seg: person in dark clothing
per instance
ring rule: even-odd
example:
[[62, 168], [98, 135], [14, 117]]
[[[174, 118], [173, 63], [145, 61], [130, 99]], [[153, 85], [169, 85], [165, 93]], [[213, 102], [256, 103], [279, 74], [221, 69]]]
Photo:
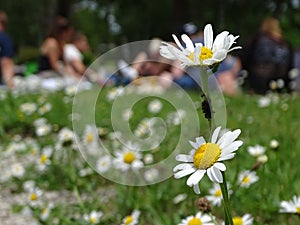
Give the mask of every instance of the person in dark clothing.
[[250, 89], [256, 93], [261, 94], [265, 94], [270, 88], [270, 82], [275, 81], [280, 79], [283, 80], [287, 89], [290, 81], [289, 76], [289, 72], [293, 66], [293, 51], [290, 45], [284, 37], [281, 30], [280, 25], [278, 20], [274, 18], [266, 18], [262, 23], [260, 30], [253, 38], [246, 47], [242, 58], [243, 64], [243, 68], [248, 71], [248, 84]]
[[13, 47], [13, 43], [12, 40], [9, 35], [5, 32], [5, 28], [8, 20], [7, 17], [6, 13], [2, 11], [0, 11], [0, 75], [2, 82], [7, 85], [10, 89], [14, 86], [13, 82], [14, 72], [14, 65], [13, 58], [15, 55]]
[[38, 70], [42, 75], [44, 71], [46, 73], [52, 72], [60, 75], [64, 73], [63, 50], [64, 44], [68, 42], [72, 36], [73, 30], [69, 22], [66, 18], [58, 16], [55, 20], [53, 26], [52, 26], [48, 35], [42, 44], [40, 50], [41, 54], [39, 60]]

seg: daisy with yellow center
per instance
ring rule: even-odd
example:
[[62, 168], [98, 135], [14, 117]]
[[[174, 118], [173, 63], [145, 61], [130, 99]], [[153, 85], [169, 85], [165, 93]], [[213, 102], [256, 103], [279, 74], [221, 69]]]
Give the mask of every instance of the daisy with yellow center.
[[126, 171], [130, 169], [130, 168], [134, 169], [138, 169], [144, 166], [144, 163], [141, 161], [142, 157], [142, 156], [137, 149], [133, 148], [129, 148], [125, 147], [124, 149], [120, 151], [116, 151], [115, 156], [116, 154], [116, 158], [114, 160], [114, 164], [116, 168], [122, 170], [122, 171]]
[[184, 42], [185, 46], [182, 45], [178, 38], [174, 35], [172, 35], [176, 44], [179, 48], [179, 49], [169, 43], [163, 42], [160, 48], [160, 54], [165, 57], [169, 59], [176, 60], [181, 60], [181, 67], [192, 66], [211, 66], [215, 64], [218, 64], [224, 60], [229, 52], [235, 49], [242, 48], [238, 46], [231, 48], [235, 41], [239, 36], [235, 36], [231, 35], [228, 31], [224, 31], [217, 35], [215, 39], [213, 39], [213, 30], [211, 25], [207, 24], [204, 29], [204, 43], [193, 43], [191, 39], [185, 34], [181, 35], [182, 42]]
[[200, 212], [198, 212], [195, 216], [193, 215], [189, 216], [181, 221], [178, 225], [214, 225], [213, 221], [212, 221], [211, 217], [205, 214], [203, 214]]
[[241, 172], [240, 172], [238, 176], [238, 181], [241, 187], [245, 187], [246, 188], [250, 187], [250, 185], [258, 181], [259, 179], [259, 177], [257, 176], [255, 171], [252, 171], [246, 170]]
[[173, 168], [174, 178], [178, 179], [188, 175], [192, 174], [187, 181], [187, 185], [194, 188], [195, 193], [200, 194], [199, 183], [203, 177], [206, 173], [211, 181], [217, 183], [223, 183], [223, 177], [221, 171], [225, 171], [226, 167], [223, 163], [223, 161], [231, 159], [235, 157], [235, 152], [243, 143], [242, 141], [236, 140], [242, 131], [239, 129], [232, 131], [228, 131], [218, 138], [221, 128], [222, 127], [217, 127], [214, 131], [211, 138], [211, 141], [207, 143], [203, 137], [196, 138], [196, 142], [190, 142], [193, 148], [188, 155], [184, 154], [180, 154], [176, 156], [176, 160], [182, 163]]
[[140, 211], [139, 210], [135, 210], [132, 212], [133, 213], [127, 216], [122, 220], [122, 224], [120, 225], [134, 225], [138, 224], [138, 220], [140, 215]]
[[233, 224], [236, 225], [252, 225], [253, 223], [253, 218], [250, 214], [246, 214], [241, 217], [237, 216], [239, 217], [233, 217]]
[[297, 198], [297, 196], [293, 196], [293, 199], [289, 201], [282, 201], [280, 204], [280, 208], [279, 212], [284, 213], [294, 213], [300, 215], [300, 199], [299, 195]]
[[[222, 193], [220, 186], [221, 185], [219, 185], [215, 183], [211, 189], [209, 190], [209, 194], [211, 195], [205, 196], [210, 203], [214, 206], [221, 206], [223, 198]], [[232, 192], [232, 190], [230, 190], [230, 186], [231, 185], [227, 184], [228, 192], [228, 194], [231, 194]]]
[[89, 215], [87, 214], [86, 214], [83, 216], [85, 220], [91, 224], [98, 224], [100, 221], [101, 216], [102, 218], [103, 213], [101, 211], [97, 211], [93, 210]]

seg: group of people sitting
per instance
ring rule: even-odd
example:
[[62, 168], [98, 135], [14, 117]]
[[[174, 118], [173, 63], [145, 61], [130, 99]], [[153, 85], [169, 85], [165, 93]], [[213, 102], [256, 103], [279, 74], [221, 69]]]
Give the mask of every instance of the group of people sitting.
[[85, 35], [79, 31], [75, 31], [67, 19], [63, 17], [57, 17], [53, 24], [48, 35], [42, 44], [40, 50], [41, 54], [38, 61], [38, 71], [39, 75], [46, 77], [58, 75], [68, 75], [76, 79], [80, 79], [86, 70], [86, 66], [83, 62], [83, 57], [82, 53], [89, 50], [89, 46], [88, 41]]
[[[283, 36], [277, 19], [269, 18], [262, 23], [261, 28], [258, 33], [243, 50], [242, 57], [236, 57], [230, 54], [219, 66], [218, 71], [214, 73], [214, 77], [224, 93], [228, 95], [234, 95], [239, 91], [238, 82], [238, 78], [243, 68], [248, 71], [248, 80], [250, 87], [254, 92], [264, 94], [269, 88], [270, 82], [275, 79], [282, 79], [286, 84], [289, 80], [289, 72], [293, 67], [293, 52]], [[87, 38], [83, 33], [76, 31], [66, 18], [58, 16], [55, 20], [47, 36], [40, 47], [40, 56], [38, 60], [38, 69], [37, 74], [42, 77], [65, 76], [71, 77], [78, 80], [83, 77], [88, 78], [89, 72], [94, 73], [83, 63], [83, 53], [89, 50], [89, 44]], [[149, 76], [156, 76], [161, 85], [168, 87], [175, 83], [185, 89], [201, 89], [199, 69], [190, 67], [183, 71], [180, 67], [180, 62], [177, 60], [168, 60], [160, 55], [160, 48], [162, 40], [158, 38], [154, 38], [149, 43], [147, 50], [139, 53], [132, 62], [127, 62], [123, 59], [116, 62], [118, 66], [118, 73], [100, 76], [104, 81], [95, 80], [102, 85], [108, 84], [117, 85], [123, 85], [135, 81], [138, 77]], [[0, 11], [0, 52], [2, 79], [9, 88], [13, 88], [13, 72], [11, 68], [13, 64], [11, 59], [14, 55], [11, 42], [4, 30], [7, 20], [6, 14]], [[184, 24], [178, 35], [187, 34], [194, 43], [203, 42], [203, 34], [194, 23], [190, 23]]]

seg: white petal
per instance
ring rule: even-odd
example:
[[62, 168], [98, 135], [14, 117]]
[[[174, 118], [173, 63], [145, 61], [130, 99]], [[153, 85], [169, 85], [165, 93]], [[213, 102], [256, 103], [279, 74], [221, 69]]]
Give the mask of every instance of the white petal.
[[177, 179], [181, 178], [190, 174], [194, 172], [195, 172], [195, 168], [190, 168], [188, 169], [179, 171], [179, 172], [174, 173], [174, 177]]
[[216, 143], [219, 133], [221, 129], [221, 126], [220, 126], [216, 128], [213, 133], [211, 139], [211, 143]]
[[184, 50], [184, 48], [181, 44], [177, 37], [175, 37], [177, 36], [173, 34], [172, 36], [174, 40], [178, 47], [182, 50]]
[[198, 184], [203, 177], [206, 172], [205, 170], [198, 170], [190, 176], [187, 181], [187, 185], [191, 187], [192, 186]]
[[213, 41], [213, 32], [211, 24], [207, 24], [204, 29], [204, 46], [205, 46], [210, 49], [212, 49]]
[[196, 140], [196, 142], [198, 146], [197, 148], [198, 148], [207, 142], [205, 140], [203, 137], [197, 137]]
[[217, 143], [221, 149], [224, 148], [230, 144], [238, 137], [241, 132], [241, 130], [240, 129], [236, 129], [238, 130], [230, 131], [226, 132], [220, 139]]
[[193, 164], [191, 163], [181, 163], [183, 164], [179, 164], [173, 168], [173, 172], [176, 172], [180, 170], [188, 169], [193, 167]]
[[213, 46], [212, 51], [214, 52], [219, 49], [223, 49], [225, 44], [224, 42], [226, 37], [229, 33], [228, 31], [223, 31], [223, 32], [217, 35], [213, 44]]
[[200, 189], [198, 184], [197, 184], [193, 186], [193, 189], [196, 194], [200, 194]]
[[213, 165], [212, 167], [207, 170], [207, 173], [209, 177], [211, 180], [212, 181], [218, 183], [222, 183], [223, 181], [223, 177], [219, 169], [214, 167]]
[[172, 60], [176, 60], [177, 59], [177, 55], [175, 55], [168, 49], [170, 48], [168, 47], [173, 48], [171, 47], [176, 48], [172, 46], [162, 46], [160, 48], [160, 54], [164, 57]]
[[226, 171], [226, 166], [222, 163], [218, 162], [214, 164], [214, 168], [215, 167], [222, 171]]
[[191, 39], [185, 34], [184, 33], [181, 37], [186, 46], [186, 47], [190, 52], [194, 52], [194, 45]]
[[223, 155], [231, 153], [237, 150], [238, 150], [238, 149], [243, 143], [243, 141], [239, 140], [237, 141], [235, 141], [229, 145], [223, 148], [222, 149], [222, 154], [225, 154]]
[[194, 149], [197, 149], [199, 147], [201, 146], [198, 146], [197, 142], [195, 142], [189, 141], [189, 142]]
[[179, 154], [174, 158], [178, 161], [183, 162], [193, 162], [193, 156], [184, 154]]
[[232, 153], [230, 154], [222, 155], [221, 153], [219, 160], [219, 161], [223, 161], [228, 160], [234, 158], [235, 154], [236, 153]]

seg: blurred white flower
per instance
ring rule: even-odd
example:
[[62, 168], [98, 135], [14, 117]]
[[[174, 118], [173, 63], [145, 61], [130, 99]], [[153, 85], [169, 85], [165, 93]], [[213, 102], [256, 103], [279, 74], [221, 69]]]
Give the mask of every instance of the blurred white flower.
[[144, 177], [147, 182], [154, 182], [159, 176], [159, 171], [155, 168], [151, 168], [147, 170], [144, 173]]
[[264, 154], [266, 149], [262, 146], [257, 144], [254, 146], [249, 146], [247, 149], [248, 153], [252, 156], [256, 157], [260, 156]]
[[91, 224], [96, 224], [100, 222], [100, 218], [104, 215], [103, 214], [101, 211], [97, 211], [93, 210], [88, 216], [88, 214], [84, 214], [83, 219], [84, 217], [84, 221], [85, 220]]
[[36, 103], [34, 103], [26, 102], [28, 103], [24, 103], [19, 106], [20, 111], [24, 113], [25, 115], [29, 116], [33, 114], [35, 111], [36, 113], [37, 107]]
[[252, 184], [258, 181], [259, 179], [260, 178], [256, 175], [256, 171], [252, 171], [246, 170], [245, 171], [241, 171], [238, 175], [238, 183], [239, 183], [241, 187], [249, 188], [251, 184]]
[[50, 157], [51, 157], [53, 152], [53, 148], [50, 146], [45, 146], [42, 150], [42, 152], [40, 156], [37, 161], [37, 167], [38, 171], [44, 171], [47, 167], [47, 166], [51, 164], [51, 162]]
[[194, 215], [189, 216], [181, 221], [178, 225], [199, 225], [197, 224], [204, 225], [213, 225], [215, 224], [210, 216], [206, 214], [201, 214], [203, 213], [199, 212], [194, 216]]
[[112, 101], [116, 99], [118, 96], [122, 96], [124, 93], [124, 88], [122, 87], [114, 87], [116, 88], [112, 88], [111, 91], [110, 89], [107, 95], [107, 97], [108, 101]]
[[145, 163], [145, 164], [149, 164], [153, 163], [154, 160], [153, 155], [154, 154], [148, 153], [144, 155], [143, 160]]
[[112, 162], [112, 160], [110, 156], [108, 155], [101, 157], [97, 160], [96, 164], [96, 168], [97, 172], [102, 173], [104, 173], [110, 169]]
[[124, 146], [123, 150], [118, 150], [115, 152], [116, 158], [114, 158], [114, 164], [115, 168], [119, 169], [122, 171], [126, 171], [130, 169], [131, 168], [135, 170], [136, 169], [138, 169], [144, 166], [143, 162], [141, 160], [142, 156], [139, 152], [139, 151], [135, 149], [132, 149], [125, 147]]
[[75, 133], [74, 135], [73, 131], [66, 127], [65, 127], [61, 129], [58, 134], [58, 147], [65, 147], [72, 146], [74, 143]]
[[43, 115], [48, 112], [51, 111], [52, 107], [53, 106], [49, 103], [45, 103], [45, 104], [39, 107], [38, 112], [40, 115]]
[[268, 159], [267, 155], [261, 155], [257, 157], [257, 161], [263, 164], [265, 164], [268, 160]]
[[30, 190], [28, 197], [28, 201], [30, 206], [33, 207], [40, 206], [42, 202], [41, 199], [41, 197], [43, 193], [43, 191], [37, 187], [34, 187], [34, 189]]
[[122, 116], [123, 120], [128, 121], [133, 115], [133, 111], [129, 108], [125, 110], [124, 109]]
[[15, 163], [11, 165], [11, 170], [12, 176], [19, 178], [23, 177], [25, 173], [25, 170], [22, 164], [20, 163]]
[[292, 200], [288, 201], [282, 201], [280, 204], [280, 208], [279, 212], [284, 213], [294, 213], [300, 215], [300, 199], [299, 195], [297, 198], [297, 196], [293, 196]]
[[[211, 189], [209, 189], [209, 194], [211, 195], [206, 196], [207, 200], [210, 201], [213, 206], [221, 206], [221, 205], [223, 199], [222, 192], [220, 186], [220, 185], [215, 183]], [[228, 195], [232, 194], [232, 190], [230, 190], [230, 185], [228, 184], [227, 183]]]
[[173, 199], [173, 203], [176, 204], [177, 204], [183, 201], [187, 198], [187, 194], [185, 193], [180, 194], [176, 195]]
[[47, 220], [53, 207], [54, 207], [53, 203], [49, 203], [47, 206], [42, 208], [40, 216], [40, 219], [43, 221]]
[[246, 214], [241, 217], [233, 217], [233, 224], [236, 225], [252, 225], [253, 223], [253, 218], [250, 214]]
[[258, 105], [260, 108], [264, 108], [269, 106], [271, 103], [271, 98], [268, 96], [262, 96], [264, 97], [260, 97], [258, 101]]
[[50, 133], [52, 129], [52, 128], [50, 124], [43, 124], [39, 126], [36, 126], [36, 130], [35, 131], [37, 136], [42, 137], [40, 136], [45, 136], [49, 134], [50, 134]]
[[279, 146], [279, 142], [277, 140], [273, 139], [272, 139], [269, 144], [272, 149], [277, 149]]
[[133, 214], [127, 215], [124, 219], [123, 217], [122, 224], [120, 225], [134, 225], [138, 224], [139, 220], [140, 212], [139, 210], [135, 210], [131, 213]]
[[162, 102], [160, 100], [156, 99], [154, 101], [153, 99], [150, 103], [149, 101], [148, 108], [149, 112], [153, 113], [157, 113], [160, 112], [163, 106]]

